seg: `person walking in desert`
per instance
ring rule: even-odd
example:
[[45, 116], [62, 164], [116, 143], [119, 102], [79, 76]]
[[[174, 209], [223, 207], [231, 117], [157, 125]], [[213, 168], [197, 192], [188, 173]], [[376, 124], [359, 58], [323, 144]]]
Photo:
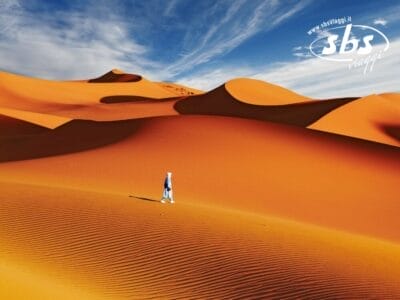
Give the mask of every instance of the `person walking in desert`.
[[172, 173], [168, 171], [164, 182], [164, 186], [163, 195], [161, 201], [161, 203], [166, 203], [166, 200], [169, 200], [172, 205], [174, 203], [172, 185]]

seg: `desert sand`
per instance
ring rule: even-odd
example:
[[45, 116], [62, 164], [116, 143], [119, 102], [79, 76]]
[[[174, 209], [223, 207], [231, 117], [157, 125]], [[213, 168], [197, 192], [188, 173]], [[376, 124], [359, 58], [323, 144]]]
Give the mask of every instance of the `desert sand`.
[[396, 146], [400, 146], [400, 94], [390, 94], [372, 95], [358, 99], [326, 115], [319, 120], [309, 126], [309, 128], [356, 137], [367, 140], [379, 142]]
[[[173, 83], [156, 82], [115, 69], [97, 78], [78, 81], [48, 81], [2, 72], [0, 78], [0, 185], [2, 192], [0, 204], [0, 298], [23, 299], [29, 294], [33, 299], [141, 299], [152, 298], [175, 299], [202, 298], [337, 298], [400, 298], [400, 231], [398, 187], [400, 183], [399, 112], [399, 94], [372, 95], [364, 98], [313, 100], [281, 87], [251, 79], [234, 79], [208, 93]], [[177, 203], [173, 205], [160, 205], [162, 181], [166, 171], [172, 171]]]

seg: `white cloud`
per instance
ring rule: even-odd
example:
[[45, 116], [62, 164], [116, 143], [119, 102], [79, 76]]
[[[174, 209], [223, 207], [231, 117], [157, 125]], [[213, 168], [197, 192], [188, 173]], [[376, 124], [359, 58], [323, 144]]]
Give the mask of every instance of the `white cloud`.
[[212, 70], [206, 70], [187, 76], [178, 79], [177, 82], [188, 86], [197, 88], [201, 90], [207, 91], [213, 89], [231, 79], [239, 77], [250, 77], [254, 74], [255, 70], [250, 68], [244, 67], [231, 67], [227, 67], [215, 68]]
[[366, 24], [380, 25], [385, 26], [390, 23], [391, 27], [392, 26], [400, 21], [400, 4], [393, 5], [380, 5], [376, 7], [376, 9], [370, 11], [366, 14], [362, 16], [357, 17], [356, 22], [352, 22], [354, 23], [368, 25]]
[[389, 22], [388, 21], [382, 18], [377, 18], [379, 19], [375, 19], [373, 22], [374, 25], [378, 25], [387, 26], [385, 25]]
[[293, 55], [300, 58], [309, 58], [313, 56], [310, 53], [306, 52], [294, 52]]
[[[0, 31], [0, 65], [3, 70], [33, 75], [39, 77], [57, 79], [86, 78], [95, 77], [115, 67], [126, 69], [157, 78], [157, 72], [149, 73], [160, 65], [148, 60], [146, 56], [148, 49], [133, 39], [130, 35], [125, 23], [111, 16], [107, 19], [98, 16], [98, 11], [91, 13], [77, 11], [68, 13], [56, 12], [51, 15], [44, 15], [45, 21], [26, 11], [14, 0], [12, 5], [7, 5], [7, 10], [0, 11], [0, 28], [9, 25], [6, 30]], [[12, 24], [7, 23], [7, 15], [13, 20]]]
[[259, 67], [221, 67], [215, 70], [208, 72], [205, 70], [200, 73], [179, 79], [179, 82], [205, 90], [209, 90], [216, 87], [233, 78], [238, 77], [248, 77], [255, 78], [283, 86], [310, 97], [323, 99], [328, 98], [355, 96], [362, 96], [374, 93], [393, 92], [400, 92], [400, 84], [398, 71], [400, 68], [400, 39], [391, 43], [389, 51], [385, 52], [383, 58], [376, 62], [372, 71], [367, 73], [364, 76], [363, 67], [351, 69], [349, 71], [348, 63], [341, 63], [323, 60], [318, 58], [312, 58], [295, 62], [287, 62], [277, 63], [273, 65], [266, 65]]

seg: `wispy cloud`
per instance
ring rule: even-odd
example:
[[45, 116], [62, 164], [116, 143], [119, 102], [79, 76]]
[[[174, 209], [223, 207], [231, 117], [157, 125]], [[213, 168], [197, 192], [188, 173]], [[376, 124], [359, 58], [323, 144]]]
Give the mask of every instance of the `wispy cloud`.
[[20, 9], [20, 5], [18, 1], [16, 0], [5, 0], [0, 2], [0, 34], [8, 31], [14, 25], [16, 20], [13, 16], [14, 12]]
[[[2, 0], [0, 4], [0, 43], [0, 69], [41, 77], [59, 79], [93, 77], [115, 67], [142, 74], [155, 79], [173, 79], [186, 72], [190, 72], [210, 61], [228, 53], [261, 31], [271, 30], [309, 4], [311, 0], [302, 0], [294, 5], [274, 0], [247, 0], [189, 2], [180, 0], [174, 0], [167, 2], [159, 0], [150, 0], [131, 7], [130, 2], [120, 1], [103, 1], [99, 4], [93, 0], [74, 2], [71, 9], [47, 10], [42, 2], [18, 2], [18, 0]], [[35, 9], [26, 9], [27, 5], [33, 7]]]
[[290, 61], [255, 67], [234, 67], [230, 66], [220, 67], [209, 71], [205, 70], [200, 73], [180, 78], [180, 82], [205, 90], [209, 90], [216, 87], [233, 78], [238, 77], [249, 77], [259, 79], [283, 86], [305, 95], [315, 98], [325, 98], [355, 96], [361, 96], [373, 93], [394, 92], [400, 92], [400, 88], [398, 78], [398, 71], [400, 67], [400, 40], [392, 41], [390, 50], [386, 52], [382, 59], [378, 60], [375, 64], [372, 72], [368, 72], [364, 76], [363, 67], [353, 69], [349, 69], [346, 63], [343, 64], [324, 60], [317, 58], [311, 58], [296, 62]]
[[212, 23], [200, 42], [195, 44], [193, 48], [188, 51], [177, 61], [168, 67], [165, 71], [173, 76], [191, 69], [201, 64], [205, 63], [222, 54], [228, 53], [259, 32], [270, 30], [308, 5], [310, 1], [304, 0], [289, 8], [274, 0], [248, 3], [248, 1], [239, 0], [232, 2], [227, 2], [231, 4], [226, 10], [225, 14], [218, 22]]
[[296, 57], [303, 58], [310, 58], [313, 56], [307, 51], [303, 51], [305, 52], [295, 52], [292, 54]]
[[292, 48], [292, 55], [298, 58], [309, 58], [313, 56], [310, 54], [309, 47], [307, 46], [297, 46]]
[[[4, 70], [34, 75], [39, 77], [65, 79], [97, 76], [102, 73], [116, 66], [122, 68], [130, 69], [134, 66], [137, 71], [145, 74], [160, 66], [146, 57], [148, 50], [146, 46], [139, 43], [131, 36], [124, 22], [113, 16], [99, 16], [99, 11], [91, 13], [87, 11], [63, 12], [55, 12], [41, 16], [43, 19], [25, 9], [15, 1], [11, 5], [7, 5], [7, 10], [0, 11], [0, 28], [7, 28], [0, 33], [0, 67]], [[8, 23], [7, 17], [11, 18], [14, 22]]]
[[375, 25], [379, 25], [386, 26], [388, 22], [388, 21], [382, 18], [378, 18], [374, 20], [373, 23]]
[[239, 77], [250, 77], [257, 73], [257, 69], [241, 66], [221, 66], [210, 69], [208, 69], [193, 73], [187, 76], [181, 77], [176, 80], [180, 83], [188, 86], [195, 87], [201, 90], [208, 91], [213, 89], [231, 79]]
[[[316, 98], [324, 98], [354, 96], [361, 96], [373, 93], [377, 93], [395, 91], [399, 91], [398, 79], [397, 71], [400, 66], [399, 60], [397, 58], [400, 54], [400, 40], [392, 42], [390, 51], [385, 52], [382, 59], [376, 61], [372, 71], [364, 74], [364, 66], [357, 68], [349, 69], [348, 63], [338, 63], [324, 60], [317, 58], [313, 58], [293, 63], [289, 62], [281, 64], [269, 70], [257, 72], [253, 77], [279, 84], [286, 87], [293, 89], [298, 92]], [[378, 47], [383, 48], [383, 45]]]
[[163, 15], [165, 16], [169, 16], [173, 15], [173, 12], [177, 5], [178, 5], [179, 1], [180, 0], [170, 0], [165, 7], [165, 9]]
[[384, 26], [388, 25], [392, 26], [400, 21], [400, 4], [390, 5], [383, 5], [377, 2], [376, 9], [369, 11], [365, 14], [360, 16], [356, 19], [358, 24], [371, 25], [379, 25]]

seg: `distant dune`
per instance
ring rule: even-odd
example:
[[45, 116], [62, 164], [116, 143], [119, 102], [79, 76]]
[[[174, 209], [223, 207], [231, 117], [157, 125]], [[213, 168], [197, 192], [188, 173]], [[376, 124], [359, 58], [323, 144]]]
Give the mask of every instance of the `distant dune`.
[[[83, 81], [49, 81], [0, 72], [0, 299], [191, 299], [271, 298], [282, 299], [400, 299], [400, 206], [398, 192], [400, 173], [400, 119], [399, 94], [383, 94], [357, 98], [313, 100], [279, 86], [257, 80], [242, 78], [232, 80], [212, 91], [204, 92], [175, 83], [153, 81], [115, 69], [97, 78]], [[176, 205], [162, 205], [159, 201], [165, 171], [172, 171]]]
[[336, 109], [313, 124], [308, 128], [356, 137], [363, 139], [389, 144], [396, 146], [400, 146], [400, 94], [382, 94], [380, 95], [372, 95], [361, 98]]
[[185, 86], [176, 83], [166, 82], [157, 82], [160, 86], [174, 93], [178, 96], [184, 96], [195, 95], [204, 93], [203, 91]]
[[122, 71], [117, 69], [113, 69], [107, 73], [97, 78], [91, 79], [88, 80], [89, 83], [103, 83], [124, 82], [136, 82], [141, 80], [143, 78], [139, 75], [133, 74], [127, 74]]
[[238, 78], [229, 81], [225, 84], [225, 88], [229, 94], [236, 99], [243, 102], [256, 105], [280, 105], [298, 103], [304, 102], [311, 99], [303, 96], [277, 85], [271, 84], [260, 80], [245, 78]]
[[162, 115], [173, 115], [177, 113], [170, 104], [163, 102], [150, 105], [138, 105], [138, 109], [131, 109], [124, 103], [111, 105], [101, 105], [100, 101], [103, 97], [132, 95], [157, 99], [172, 97], [178, 96], [157, 84], [143, 78], [137, 82], [98, 83], [94, 84], [90, 84], [86, 82], [52, 81], [25, 77], [23, 76], [0, 72], [0, 108], [5, 108], [14, 109], [63, 117], [74, 119], [81, 119], [106, 121]]
[[[238, 79], [238, 81], [233, 80], [207, 93], [179, 100], [174, 106], [177, 111], [182, 114], [198, 114], [228, 116], [275, 122], [305, 127], [315, 122], [329, 112], [345, 104], [354, 100], [354, 98], [335, 99], [325, 100], [308, 100], [304, 97], [298, 95], [280, 87], [250, 79]], [[245, 87], [249, 82], [249, 86], [244, 91], [238, 92], [241, 86]], [[250, 91], [247, 95], [246, 91]]]

